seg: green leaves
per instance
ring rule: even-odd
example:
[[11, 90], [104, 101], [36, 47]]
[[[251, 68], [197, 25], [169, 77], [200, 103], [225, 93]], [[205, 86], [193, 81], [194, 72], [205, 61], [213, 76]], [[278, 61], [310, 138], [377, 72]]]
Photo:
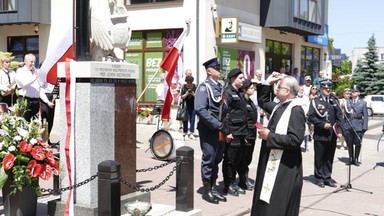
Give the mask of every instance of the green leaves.
[[1, 164], [0, 171], [0, 188], [2, 188], [6, 182], [8, 178], [8, 176], [4, 169], [2, 165]]

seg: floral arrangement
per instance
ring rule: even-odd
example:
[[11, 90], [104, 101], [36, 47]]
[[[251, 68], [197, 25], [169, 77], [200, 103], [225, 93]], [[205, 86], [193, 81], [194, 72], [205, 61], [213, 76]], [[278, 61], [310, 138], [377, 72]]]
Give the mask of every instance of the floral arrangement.
[[151, 116], [152, 114], [152, 108], [147, 107], [137, 106], [137, 116], [144, 118], [145, 117], [147, 118]]
[[50, 146], [41, 139], [41, 135], [44, 131], [39, 120], [37, 119], [27, 122], [24, 118], [19, 116], [21, 110], [25, 110], [25, 99], [18, 99], [17, 104], [19, 110], [17, 115], [15, 111], [11, 113], [0, 113], [0, 163], [0, 188], [2, 188], [6, 182], [8, 180], [12, 181], [11, 186], [12, 190], [11, 194], [15, 194], [18, 190], [22, 191], [23, 186], [31, 186], [38, 196], [40, 196], [41, 192], [38, 179], [48, 180], [53, 175], [59, 175], [59, 164], [58, 160], [54, 155]]

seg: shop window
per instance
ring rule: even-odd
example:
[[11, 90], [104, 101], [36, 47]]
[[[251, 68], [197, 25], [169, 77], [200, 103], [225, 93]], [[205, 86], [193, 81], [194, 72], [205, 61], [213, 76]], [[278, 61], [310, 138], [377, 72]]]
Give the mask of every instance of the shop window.
[[[164, 72], [160, 68], [160, 64], [165, 56], [172, 47], [183, 31], [180, 29], [171, 29], [173, 30], [145, 31], [138, 31], [132, 32], [132, 36], [128, 47], [128, 51], [125, 55], [126, 62], [137, 64], [139, 65], [139, 78], [136, 83], [137, 89], [137, 97], [139, 97], [145, 89], [145, 91], [139, 102], [142, 104], [150, 104], [156, 102], [156, 93], [155, 89], [160, 82], [160, 75]], [[172, 81], [173, 85], [171, 87], [173, 93], [174, 91], [174, 104], [177, 104], [178, 94], [176, 87], [180, 78], [177, 70]], [[145, 88], [150, 80], [151, 83], [146, 90]], [[180, 56], [183, 58], [183, 53], [181, 50]]]
[[292, 44], [281, 42], [280, 41], [266, 40], [266, 68], [265, 75], [267, 76], [273, 72], [274, 71], [280, 71], [278, 70], [286, 65], [289, 65], [292, 69]]
[[319, 24], [321, 24], [321, 1], [323, 0], [295, 0], [294, 3], [294, 16], [300, 19]]
[[15, 11], [16, 9], [16, 0], [0, 0], [0, 12], [3, 11]]
[[321, 49], [303, 46], [301, 48], [301, 70], [305, 70], [307, 71], [307, 75], [310, 75], [312, 78], [313, 79], [317, 76], [320, 69], [320, 50]]
[[12, 53], [15, 57], [15, 61], [23, 62], [24, 60], [24, 56], [27, 54], [31, 53], [35, 55], [36, 57], [36, 67], [39, 63], [39, 40], [38, 36], [22, 36], [18, 37], [8, 37], [8, 44], [7, 51]]

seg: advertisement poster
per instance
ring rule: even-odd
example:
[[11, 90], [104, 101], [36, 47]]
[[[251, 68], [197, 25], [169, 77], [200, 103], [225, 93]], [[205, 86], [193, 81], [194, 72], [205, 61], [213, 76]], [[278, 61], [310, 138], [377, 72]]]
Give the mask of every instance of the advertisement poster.
[[147, 33], [146, 47], [149, 48], [161, 48], [162, 46], [162, 32], [149, 32], [151, 33]]
[[244, 74], [245, 79], [251, 79], [254, 77], [255, 63], [255, 52], [253, 51], [239, 50], [231, 48], [226, 48], [220, 47], [218, 48], [219, 54], [218, 52], [219, 59], [222, 69], [222, 75], [225, 79], [226, 78], [229, 71], [235, 68], [238, 68], [242, 70]]
[[[160, 64], [162, 60], [163, 54], [162, 52], [146, 52], [144, 55], [144, 86], [148, 85], [147, 84], [152, 78], [156, 72], [160, 67]], [[157, 97], [156, 96], [156, 92], [155, 90], [157, 86], [160, 82], [160, 75], [162, 74], [162, 70], [160, 70], [152, 81], [148, 88], [144, 94], [144, 101], [156, 101]]]
[[143, 47], [143, 32], [132, 32], [132, 33], [129, 44], [128, 48], [129, 50], [136, 49], [142, 49]]

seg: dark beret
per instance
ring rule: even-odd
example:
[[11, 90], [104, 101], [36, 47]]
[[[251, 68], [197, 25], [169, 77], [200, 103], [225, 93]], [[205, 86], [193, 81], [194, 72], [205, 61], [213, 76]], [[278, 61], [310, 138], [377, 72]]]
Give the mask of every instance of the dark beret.
[[235, 77], [242, 73], [242, 71], [240, 69], [236, 68], [234, 69], [233, 69], [228, 73], [227, 78], [230, 79], [233, 77]]
[[253, 83], [249, 80], [245, 80], [243, 84], [242, 89], [248, 89], [252, 84]]
[[220, 67], [220, 66], [219, 62], [217, 58], [213, 58], [209, 60], [204, 63], [203, 62], [203, 66], [207, 69], [210, 67], [212, 67], [216, 66]]

